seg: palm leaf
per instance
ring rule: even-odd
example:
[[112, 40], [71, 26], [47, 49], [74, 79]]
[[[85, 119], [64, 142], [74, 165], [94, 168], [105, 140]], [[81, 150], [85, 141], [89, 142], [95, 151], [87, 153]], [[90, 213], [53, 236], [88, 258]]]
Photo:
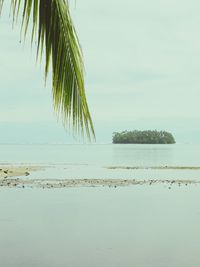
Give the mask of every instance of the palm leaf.
[[[64, 124], [72, 125], [75, 133], [81, 133], [83, 136], [85, 132], [88, 137], [95, 137], [94, 130], [85, 95], [84, 78], [84, 69], [81, 49], [71, 17], [69, 12], [69, 8], [67, 0], [11, 0], [12, 13], [14, 23], [17, 19], [18, 15], [22, 13], [22, 27], [24, 38], [26, 36], [30, 20], [32, 20], [32, 42], [36, 37], [37, 43], [37, 58], [41, 58], [44, 52], [45, 56], [45, 76], [46, 78], [51, 64], [52, 67], [52, 86], [54, 107], [58, 115], [62, 116]], [[0, 14], [2, 9], [4, 0], [0, 0]]]

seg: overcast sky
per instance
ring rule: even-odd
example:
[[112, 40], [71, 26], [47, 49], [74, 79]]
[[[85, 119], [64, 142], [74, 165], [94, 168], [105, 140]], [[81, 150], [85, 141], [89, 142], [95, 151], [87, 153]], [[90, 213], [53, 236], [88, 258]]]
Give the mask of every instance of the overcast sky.
[[[116, 131], [138, 129], [154, 129], [171, 131], [175, 136], [178, 142], [197, 142], [200, 135], [200, 107], [199, 103], [200, 99], [200, 1], [170, 0], [166, 1], [154, 0], [135, 0], [111, 1], [76, 0], [76, 4], [71, 0], [70, 4], [72, 16], [77, 30], [84, 54], [86, 74], [86, 90], [89, 106], [96, 130], [97, 142], [111, 142], [112, 132]], [[0, 21], [0, 88], [1, 92], [0, 103], [0, 143], [45, 142], [67, 143], [75, 142], [62, 127], [62, 123], [57, 120], [52, 107], [51, 86], [50, 82], [44, 88], [44, 76], [42, 68], [35, 61], [35, 48], [31, 49], [28, 40], [25, 45], [20, 44], [19, 29], [16, 25], [13, 31], [8, 15], [9, 11], [7, 2], [2, 17]]]

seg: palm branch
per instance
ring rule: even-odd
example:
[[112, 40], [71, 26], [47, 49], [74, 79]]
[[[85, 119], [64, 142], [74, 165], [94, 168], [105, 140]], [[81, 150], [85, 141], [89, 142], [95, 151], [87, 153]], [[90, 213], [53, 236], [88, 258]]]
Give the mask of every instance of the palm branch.
[[[64, 125], [72, 126], [73, 132], [84, 135], [85, 133], [89, 137], [95, 137], [94, 130], [85, 95], [83, 57], [78, 39], [69, 11], [68, 0], [11, 0], [11, 7], [13, 19], [13, 22], [17, 21], [19, 14], [22, 15], [22, 30], [25, 39], [31, 19], [32, 21], [32, 42], [36, 39], [37, 47], [37, 58], [42, 58], [43, 52], [45, 55], [45, 77], [46, 79], [51, 64], [52, 67], [52, 88], [54, 108], [58, 115], [61, 115]], [[4, 0], [0, 0], [0, 15], [3, 7]]]

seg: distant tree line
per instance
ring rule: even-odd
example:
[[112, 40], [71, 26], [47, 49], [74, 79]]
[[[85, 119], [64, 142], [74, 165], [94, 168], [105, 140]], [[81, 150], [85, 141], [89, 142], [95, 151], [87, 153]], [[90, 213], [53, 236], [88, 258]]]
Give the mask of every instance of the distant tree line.
[[172, 134], [168, 132], [164, 131], [156, 131], [158, 130], [150, 131], [152, 130], [143, 131], [133, 130], [135, 131], [130, 131], [114, 132], [113, 135], [113, 143], [116, 144], [174, 144], [175, 142], [175, 140]]

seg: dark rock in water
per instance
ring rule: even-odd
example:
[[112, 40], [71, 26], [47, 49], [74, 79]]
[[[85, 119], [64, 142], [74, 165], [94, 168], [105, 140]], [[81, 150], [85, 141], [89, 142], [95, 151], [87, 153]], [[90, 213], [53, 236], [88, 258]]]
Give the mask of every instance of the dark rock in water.
[[25, 172], [26, 177], [27, 176], [31, 174], [29, 172]]

